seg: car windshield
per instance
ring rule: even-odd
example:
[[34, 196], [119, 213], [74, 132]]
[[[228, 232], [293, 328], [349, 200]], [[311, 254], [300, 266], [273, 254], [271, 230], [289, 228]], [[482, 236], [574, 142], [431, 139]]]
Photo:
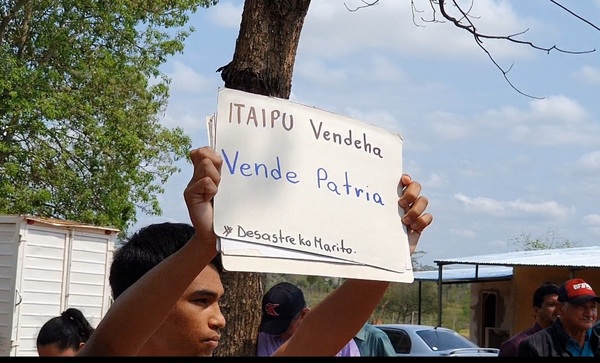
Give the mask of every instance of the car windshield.
[[477, 348], [478, 346], [456, 332], [439, 329], [431, 329], [427, 330], [419, 330], [417, 333], [433, 351], [440, 351], [461, 348]]

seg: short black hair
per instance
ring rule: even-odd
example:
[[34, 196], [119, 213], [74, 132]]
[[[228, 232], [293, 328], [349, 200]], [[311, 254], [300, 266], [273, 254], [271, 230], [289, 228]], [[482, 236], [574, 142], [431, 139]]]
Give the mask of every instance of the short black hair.
[[[195, 232], [194, 227], [187, 223], [164, 222], [151, 224], [138, 230], [120, 247], [115, 251], [110, 269], [109, 282], [111, 287], [113, 299], [117, 299], [122, 293], [156, 265], [180, 249], [191, 239]], [[216, 268], [219, 274], [223, 273], [223, 268], [220, 253], [210, 263]]]
[[57, 316], [52, 318], [45, 323], [41, 328], [37, 336], [36, 345], [39, 347], [53, 344], [61, 350], [65, 350], [71, 348], [78, 352], [81, 343], [86, 343], [90, 337], [94, 330], [88, 321], [80, 310], [76, 308], [69, 308]]
[[559, 286], [553, 283], [549, 282], [545, 282], [540, 286], [536, 289], [533, 295], [533, 307], [541, 308], [544, 301], [545, 296], [553, 294], [557, 295], [558, 293]]

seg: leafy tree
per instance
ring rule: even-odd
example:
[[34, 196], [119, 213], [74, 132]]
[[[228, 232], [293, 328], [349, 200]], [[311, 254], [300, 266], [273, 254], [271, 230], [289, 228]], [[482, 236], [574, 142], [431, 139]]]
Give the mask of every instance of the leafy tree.
[[544, 249], [569, 248], [580, 247], [581, 245], [580, 241], [572, 241], [567, 238], [562, 236], [557, 232], [549, 228], [545, 233], [546, 234], [534, 238], [530, 233], [523, 233], [517, 237], [511, 239], [509, 243], [515, 247], [517, 251], [526, 251]]
[[187, 157], [192, 142], [182, 129], [167, 129], [158, 122], [167, 102], [169, 79], [159, 72], [159, 67], [171, 55], [183, 51], [185, 39], [193, 29], [184, 29], [189, 13], [216, 3], [210, 0], [103, 1], [93, 0], [11, 0], [0, 2], [0, 145], [0, 213], [30, 214], [114, 227], [124, 230], [136, 222], [136, 206], [147, 214], [161, 215], [157, 195], [163, 192], [162, 186], [172, 174], [180, 170], [172, 165], [175, 160]]
[[[373, 320], [379, 320], [391, 323], [417, 323], [416, 316], [419, 310], [419, 282], [410, 284], [400, 283], [392, 283], [385, 294], [373, 315]], [[437, 313], [437, 286], [433, 283], [423, 283], [421, 286], [421, 315]]]

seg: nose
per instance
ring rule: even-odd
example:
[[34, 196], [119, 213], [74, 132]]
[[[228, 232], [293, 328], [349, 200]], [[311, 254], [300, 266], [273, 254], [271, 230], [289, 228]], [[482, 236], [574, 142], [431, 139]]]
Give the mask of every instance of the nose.
[[221, 312], [220, 307], [216, 304], [214, 311], [214, 312], [209, 319], [209, 324], [211, 328], [219, 330], [224, 328], [226, 325], [226, 320], [222, 313]]

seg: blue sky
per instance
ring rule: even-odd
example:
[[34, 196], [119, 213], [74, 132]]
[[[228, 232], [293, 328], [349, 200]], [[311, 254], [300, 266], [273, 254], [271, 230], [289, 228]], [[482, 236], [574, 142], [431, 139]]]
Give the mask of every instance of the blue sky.
[[[419, 263], [431, 265], [438, 259], [513, 251], [518, 247], [510, 242], [524, 234], [541, 239], [549, 232], [583, 246], [600, 245], [600, 104], [600, 31], [570, 15], [549, 1], [509, 1], [477, 0], [472, 11], [473, 19], [482, 33], [508, 35], [528, 31], [519, 38], [546, 48], [554, 46], [573, 51], [598, 50], [588, 54], [573, 55], [553, 51], [548, 53], [505, 41], [484, 40], [483, 44], [502, 68], [513, 67], [508, 76], [518, 90], [538, 98], [525, 97], [511, 88], [501, 73], [468, 33], [447, 22], [436, 23], [413, 19], [410, 1], [381, 0], [378, 5], [354, 12], [345, 9], [363, 3], [359, 1], [313, 0], [303, 27], [293, 75], [291, 100], [357, 119], [401, 134], [404, 139], [404, 171], [423, 184], [423, 194], [430, 199], [429, 210], [434, 216], [434, 222], [423, 235], [417, 250], [425, 252]], [[224, 85], [216, 69], [232, 60], [242, 12], [243, 1], [222, 1], [212, 8], [199, 10], [190, 20], [196, 31], [187, 39], [184, 53], [171, 58], [161, 69], [172, 79], [170, 100], [162, 121], [167, 127], [181, 126], [191, 136], [195, 147], [207, 145], [205, 117], [216, 112], [217, 89]], [[158, 218], [139, 214], [135, 229], [150, 223], [166, 221], [189, 221], [182, 194], [191, 174], [191, 165], [181, 162], [182, 173], [172, 176], [159, 200], [165, 213]], [[560, 2], [600, 27], [600, 1], [571, 1]], [[431, 18], [429, 0], [416, 0], [417, 17]]]

